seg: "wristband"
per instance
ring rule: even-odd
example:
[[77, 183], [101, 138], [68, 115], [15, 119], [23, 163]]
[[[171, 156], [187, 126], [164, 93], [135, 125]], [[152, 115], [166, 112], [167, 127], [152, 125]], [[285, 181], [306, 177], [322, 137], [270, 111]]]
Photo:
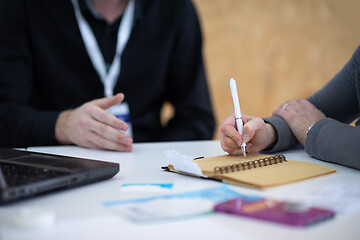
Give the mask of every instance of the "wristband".
[[310, 126], [306, 132], [306, 136], [307, 136], [309, 132], [314, 124], [310, 125]]

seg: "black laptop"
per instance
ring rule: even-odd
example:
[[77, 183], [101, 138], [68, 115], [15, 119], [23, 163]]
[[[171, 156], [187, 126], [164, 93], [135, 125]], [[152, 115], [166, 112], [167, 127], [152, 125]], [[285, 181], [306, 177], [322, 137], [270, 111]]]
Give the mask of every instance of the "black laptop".
[[119, 172], [119, 164], [115, 163], [80, 158], [70, 157], [26, 151], [3, 148], [0, 148], [0, 204], [3, 204], [56, 190], [64, 189], [77, 186], [108, 179], [112, 177]]

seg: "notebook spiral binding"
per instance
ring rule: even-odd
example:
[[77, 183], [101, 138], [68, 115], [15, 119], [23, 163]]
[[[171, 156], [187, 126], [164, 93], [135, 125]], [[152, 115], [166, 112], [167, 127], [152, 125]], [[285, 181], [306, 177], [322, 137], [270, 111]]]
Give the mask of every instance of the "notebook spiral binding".
[[214, 168], [214, 172], [222, 174], [225, 173], [233, 172], [237, 171], [241, 171], [253, 168], [267, 166], [280, 163], [287, 162], [287, 161], [284, 155], [274, 155], [276, 156], [272, 156], [259, 159], [256, 160], [229, 165], [217, 167]]

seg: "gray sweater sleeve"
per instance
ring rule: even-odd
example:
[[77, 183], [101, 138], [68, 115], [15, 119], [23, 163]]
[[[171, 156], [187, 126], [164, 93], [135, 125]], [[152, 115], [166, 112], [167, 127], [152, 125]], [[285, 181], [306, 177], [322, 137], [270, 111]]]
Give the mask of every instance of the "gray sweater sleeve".
[[[357, 121], [356, 126], [348, 125], [360, 116], [360, 48], [359, 46], [350, 60], [343, 68], [330, 82], [308, 99], [313, 104], [324, 113], [328, 117], [315, 123], [309, 132], [305, 144], [305, 151], [314, 157], [323, 160], [355, 168], [360, 169], [360, 121]], [[289, 149], [298, 143], [285, 121], [281, 117], [272, 116], [263, 120], [273, 125], [278, 135], [278, 140], [272, 148], [264, 151], [268, 153]]]
[[325, 118], [315, 123], [309, 132], [305, 144], [305, 151], [316, 158], [327, 161], [355, 168], [360, 169], [360, 126], [351, 126], [330, 118]]
[[356, 126], [348, 125], [360, 116], [360, 48], [359, 46], [350, 60], [339, 73], [335, 75], [333, 79], [321, 89], [308, 99], [312, 103], [328, 117], [317, 122], [310, 130], [305, 143], [305, 151], [311, 155], [319, 159], [355, 168], [360, 169], [360, 130], [359, 121], [356, 122]]
[[271, 148], [263, 150], [262, 152], [265, 153], [271, 153], [289, 149], [291, 148], [298, 143], [300, 143], [298, 141], [293, 134], [290, 128], [284, 119], [278, 116], [271, 116], [273, 117], [264, 118], [263, 120], [267, 123], [271, 124], [274, 127], [277, 134], [277, 141]]

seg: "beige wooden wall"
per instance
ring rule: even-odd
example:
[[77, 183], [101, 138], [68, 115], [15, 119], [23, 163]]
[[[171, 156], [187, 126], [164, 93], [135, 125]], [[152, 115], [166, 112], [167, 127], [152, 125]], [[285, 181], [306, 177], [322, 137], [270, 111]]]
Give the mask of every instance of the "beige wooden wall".
[[[293, 98], [305, 97], [313, 93], [333, 77], [336, 72], [342, 68], [360, 42], [360, 1], [356, 0], [193, 0], [201, 21], [204, 39], [204, 54], [210, 89], [218, 126], [233, 110], [229, 87], [229, 78], [234, 77], [237, 81], [240, 101], [242, 112], [251, 115], [265, 117], [271, 114], [273, 109], [288, 99]], [[214, 138], [218, 139], [218, 127]]]

